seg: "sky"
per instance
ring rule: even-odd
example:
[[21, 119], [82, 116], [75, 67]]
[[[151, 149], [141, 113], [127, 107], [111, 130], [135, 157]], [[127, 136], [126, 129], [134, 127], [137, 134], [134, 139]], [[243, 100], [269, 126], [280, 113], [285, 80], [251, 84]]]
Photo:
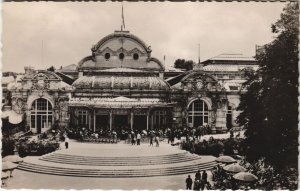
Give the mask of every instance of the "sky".
[[[255, 56], [255, 45], [262, 45], [270, 42], [275, 38], [271, 31], [271, 25], [277, 21], [286, 3], [277, 2], [178, 2], [123, 2], [126, 30], [142, 39], [152, 50], [152, 55], [163, 62], [164, 54], [166, 58], [165, 63], [167, 67], [173, 65], [176, 59], [183, 59], [197, 61], [199, 54], [199, 43], [200, 45], [200, 59], [203, 61], [223, 53], [241, 53], [247, 56]], [[4, 2], [2, 6], [3, 23], [2, 40], [3, 46], [2, 71], [24, 72], [24, 66], [31, 66], [37, 69], [45, 69], [51, 66], [56, 68], [78, 63], [82, 58], [91, 55], [91, 47], [106, 36], [121, 28], [122, 19], [121, 19], [122, 2], [20, 2]]]

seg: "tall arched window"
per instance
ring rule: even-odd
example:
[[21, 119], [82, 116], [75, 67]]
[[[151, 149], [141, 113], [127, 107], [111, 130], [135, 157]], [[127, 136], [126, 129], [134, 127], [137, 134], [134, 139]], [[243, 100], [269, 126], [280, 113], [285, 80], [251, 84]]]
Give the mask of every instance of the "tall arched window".
[[41, 133], [43, 128], [50, 128], [52, 124], [53, 119], [52, 114], [53, 116], [52, 104], [47, 100], [42, 98], [38, 98], [32, 103], [31, 112], [31, 128], [35, 128], [37, 129], [37, 133]]
[[194, 127], [203, 126], [204, 124], [208, 124], [209, 118], [209, 113], [207, 104], [202, 100], [194, 100], [190, 105], [188, 109], [188, 123]]

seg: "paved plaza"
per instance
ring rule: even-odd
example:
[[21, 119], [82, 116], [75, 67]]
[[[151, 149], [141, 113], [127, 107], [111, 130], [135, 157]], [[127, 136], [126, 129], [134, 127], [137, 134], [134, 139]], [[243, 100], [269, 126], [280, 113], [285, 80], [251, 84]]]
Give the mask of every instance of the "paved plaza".
[[[171, 190], [185, 189], [185, 180], [188, 174], [191, 174], [194, 178], [194, 173], [166, 176], [135, 177], [127, 178], [110, 178], [88, 177], [77, 177], [53, 175], [30, 172], [17, 169], [13, 173], [14, 177], [7, 179], [7, 189], [18, 189], [22, 188], [31, 189], [106, 189], [152, 189], [173, 189]], [[127, 144], [123, 142], [116, 144], [105, 144], [83, 143], [72, 141], [71, 140], [69, 149], [65, 149], [63, 144], [60, 145], [62, 149], [44, 156], [30, 156], [25, 158], [24, 163], [29, 162], [41, 165], [50, 165], [55, 167], [78, 168], [78, 165], [56, 163], [39, 160], [40, 158], [50, 156], [54, 154], [88, 157], [138, 157], [145, 157], [164, 156], [178, 154], [183, 154], [187, 151], [182, 150], [177, 146], [171, 146], [165, 142], [161, 142], [160, 147], [151, 147], [146, 143], [141, 144], [140, 146]], [[127, 168], [121, 166], [115, 167], [80, 165], [80, 167], [89, 170], [94, 168], [96, 169]], [[145, 168], [145, 169], [153, 167], [162, 168], [166, 168], [172, 164], [159, 164], [155, 165], [133, 166], [129, 168]], [[202, 162], [214, 160], [214, 157], [210, 156], [201, 156]], [[186, 161], [182, 163], [176, 163], [173, 165], [182, 165], [193, 164], [192, 161]], [[211, 179], [211, 175], [208, 171], [209, 179]]]

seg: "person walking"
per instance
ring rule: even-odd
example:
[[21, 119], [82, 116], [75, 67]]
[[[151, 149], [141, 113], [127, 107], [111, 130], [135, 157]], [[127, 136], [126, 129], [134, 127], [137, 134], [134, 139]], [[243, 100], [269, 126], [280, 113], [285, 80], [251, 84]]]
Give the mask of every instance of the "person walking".
[[192, 186], [193, 182], [191, 177], [190, 176], [189, 174], [187, 179], [186, 177], [186, 190], [192, 190]]
[[137, 133], [137, 145], [140, 145], [141, 135], [140, 133]]
[[65, 139], [65, 146], [67, 150], [69, 146], [69, 139], [66, 134]]
[[199, 190], [200, 190], [200, 180], [195, 177], [193, 190], [196, 190], [194, 191]]
[[204, 190], [205, 186], [207, 183], [207, 174], [205, 170], [204, 170], [202, 174], [201, 188], [201, 190]]
[[155, 138], [156, 146], [157, 147], [159, 147], [159, 138], [157, 134]]
[[135, 142], [136, 138], [134, 133], [133, 132], [131, 137], [132, 137], [131, 143], [132, 141], [132, 145], [135, 145]]
[[132, 134], [130, 133], [128, 133], [128, 143], [129, 145], [131, 141], [132, 143]]
[[200, 181], [201, 179], [201, 175], [200, 170], [198, 170], [195, 175], [195, 178]]
[[153, 146], [153, 139], [154, 137], [152, 131], [150, 134], [150, 146]]

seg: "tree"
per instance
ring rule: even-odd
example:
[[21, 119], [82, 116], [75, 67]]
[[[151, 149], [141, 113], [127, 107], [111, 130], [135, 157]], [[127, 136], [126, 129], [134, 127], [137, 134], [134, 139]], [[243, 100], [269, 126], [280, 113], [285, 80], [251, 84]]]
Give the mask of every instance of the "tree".
[[46, 70], [49, 71], [54, 72], [55, 71], [55, 67], [53, 66], [50, 67]]
[[188, 70], [192, 70], [195, 63], [191, 60], [186, 61], [185, 59], [177, 59], [174, 64], [174, 67], [177, 68]]
[[272, 31], [276, 37], [272, 42], [264, 46], [262, 51], [257, 54], [256, 58], [259, 64], [259, 68], [257, 72], [247, 73], [248, 81], [244, 84], [247, 88], [247, 93], [241, 96], [241, 102], [238, 109], [242, 111], [238, 118], [238, 123], [246, 128], [245, 136], [246, 153], [247, 159], [254, 160], [264, 157], [280, 171], [286, 166], [297, 166], [298, 146], [298, 60], [298, 56], [299, 52], [298, 47], [299, 22], [298, 18], [299, 12], [298, 7], [298, 3], [289, 3], [284, 9], [280, 19], [276, 23], [272, 25]]

